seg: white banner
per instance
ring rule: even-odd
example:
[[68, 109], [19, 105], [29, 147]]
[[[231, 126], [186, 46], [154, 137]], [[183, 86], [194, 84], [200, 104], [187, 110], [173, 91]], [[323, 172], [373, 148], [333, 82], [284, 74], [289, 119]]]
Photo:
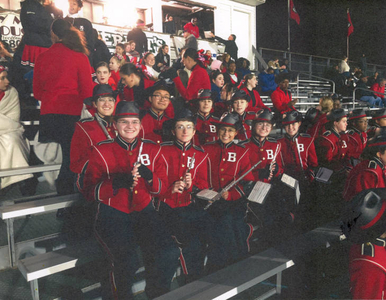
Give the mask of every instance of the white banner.
[[13, 51], [19, 44], [21, 40], [23, 33], [23, 31], [21, 23], [19, 14], [14, 12], [3, 12], [1, 13], [0, 14], [0, 32], [2, 36], [2, 40], [8, 43], [10, 47], [11, 47]]
[[[105, 42], [111, 53], [115, 53], [115, 46], [119, 43], [123, 43], [127, 42], [126, 36], [130, 30], [125, 28], [118, 27], [99, 24], [93, 23], [93, 27], [101, 34], [103, 39]], [[148, 45], [148, 49], [150, 52], [157, 53], [159, 48], [164, 44], [167, 44], [171, 49], [171, 42], [169, 34], [165, 34], [154, 32], [144, 31], [147, 37]]]

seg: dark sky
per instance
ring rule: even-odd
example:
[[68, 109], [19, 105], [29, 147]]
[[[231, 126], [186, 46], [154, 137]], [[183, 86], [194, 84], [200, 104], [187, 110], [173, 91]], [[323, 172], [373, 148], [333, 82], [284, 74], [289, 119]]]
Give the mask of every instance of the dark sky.
[[[350, 8], [351, 19], [355, 30], [350, 36], [350, 60], [358, 61], [360, 56], [365, 52], [368, 63], [386, 64], [386, 0], [293, 0], [296, 9], [300, 17], [300, 26], [294, 20], [290, 20], [291, 32], [291, 51], [294, 52], [339, 58], [346, 54], [347, 34], [347, 8]], [[266, 0], [266, 3], [257, 7], [257, 47], [285, 50], [287, 49], [287, 0]]]

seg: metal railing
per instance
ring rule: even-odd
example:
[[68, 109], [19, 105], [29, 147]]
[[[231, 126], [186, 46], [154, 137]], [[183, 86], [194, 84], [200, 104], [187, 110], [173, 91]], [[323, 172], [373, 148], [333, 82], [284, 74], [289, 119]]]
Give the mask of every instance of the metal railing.
[[356, 87], [353, 91], [353, 99], [352, 97], [353, 103], [353, 109], [355, 109], [356, 99], [356, 92], [357, 90], [361, 90], [371, 92], [375, 95], [377, 93], [373, 91], [373, 90], [365, 88], [360, 87]]
[[335, 93], [335, 82], [333, 80], [325, 78], [307, 73], [306, 73], [301, 72], [297, 74], [297, 96], [299, 96], [299, 80], [301, 80], [300, 77], [302, 75], [307, 75], [308, 77], [318, 79], [329, 82], [332, 84], [332, 93]]
[[[259, 54], [267, 61], [271, 60], [272, 58], [276, 57], [289, 60], [289, 69], [294, 72], [305, 72], [314, 75], [321, 76], [331, 67], [338, 64], [342, 59], [326, 57], [286, 51], [264, 48], [259, 48]], [[367, 71], [366, 75], [374, 74], [376, 71], [381, 72], [386, 71], [386, 65], [373, 64], [367, 63]], [[354, 61], [347, 62], [352, 65], [350, 66], [356, 65], [360, 64]], [[263, 65], [259, 64], [259, 66], [255, 68], [259, 69]]]

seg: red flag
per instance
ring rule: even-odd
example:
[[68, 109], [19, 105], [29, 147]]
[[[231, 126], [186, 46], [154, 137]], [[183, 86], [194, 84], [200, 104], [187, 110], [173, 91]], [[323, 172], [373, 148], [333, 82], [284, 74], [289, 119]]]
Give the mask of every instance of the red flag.
[[290, 18], [296, 21], [299, 26], [300, 22], [300, 18], [298, 13], [295, 8], [293, 1], [294, 0], [290, 0]]
[[348, 37], [353, 33], [354, 29], [351, 19], [350, 14], [348, 9], [347, 11], [348, 23], [347, 27], [348, 25], [348, 33], [347, 35]]

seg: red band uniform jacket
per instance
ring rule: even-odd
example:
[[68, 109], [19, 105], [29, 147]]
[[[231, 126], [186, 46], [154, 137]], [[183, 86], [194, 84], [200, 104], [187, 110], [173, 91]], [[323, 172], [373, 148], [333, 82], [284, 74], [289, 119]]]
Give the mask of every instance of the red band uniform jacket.
[[[233, 141], [225, 145], [220, 140], [207, 144], [203, 147], [209, 156], [209, 177], [210, 185], [215, 191], [219, 192], [226, 186], [234, 180], [238, 179], [242, 175], [251, 168], [249, 157], [249, 149], [241, 145], [233, 143]], [[240, 199], [244, 194], [243, 189], [240, 182], [228, 191], [229, 192], [228, 201], [234, 201]], [[254, 176], [250, 173], [242, 180], [247, 181], [254, 181]]]
[[386, 188], [385, 177], [384, 173], [385, 171], [385, 167], [379, 159], [374, 157], [372, 160], [365, 160], [360, 163], [351, 170], [346, 181], [343, 196], [346, 201], [350, 201], [355, 195], [364, 190], [372, 188]]
[[[96, 146], [92, 152], [84, 177], [84, 183], [85, 197], [90, 201], [98, 201], [104, 204], [126, 213], [130, 213], [134, 211], [140, 211], [146, 207], [154, 197], [158, 197], [166, 192], [168, 184], [165, 160], [161, 154], [161, 150], [160, 146], [148, 140], [140, 140], [136, 138], [132, 143], [128, 143], [119, 136], [114, 140], [105, 141]], [[151, 185], [144, 178], [139, 178], [138, 183], [132, 190], [124, 188], [117, 190], [113, 190], [112, 182], [115, 176], [124, 173], [131, 173], [134, 165], [138, 161], [153, 172], [153, 180]]]
[[267, 166], [271, 164], [274, 158], [276, 162], [278, 167], [278, 171], [274, 177], [279, 177], [283, 172], [282, 162], [280, 158], [281, 144], [275, 139], [270, 137], [266, 137], [263, 141], [259, 141], [255, 136], [250, 139], [242, 142], [241, 144], [251, 151], [249, 151], [250, 163], [252, 165], [260, 161], [262, 161], [258, 167], [252, 171], [254, 177], [254, 181], [260, 181], [267, 182], [269, 181], [261, 176], [261, 170], [264, 170]]
[[[70, 157], [71, 158], [70, 167], [71, 171], [77, 174], [80, 174], [84, 168], [86, 163], [89, 159], [93, 146], [102, 141], [109, 139], [101, 127], [97, 120], [98, 118], [101, 123], [106, 129], [111, 138], [115, 138], [116, 136], [115, 131], [111, 123], [108, 122], [96, 114], [95, 117], [84, 119], [77, 122], [71, 144], [71, 148]], [[80, 186], [79, 181], [77, 180], [78, 189]]]
[[347, 133], [348, 137], [348, 142], [347, 157], [350, 158], [359, 159], [363, 151], [367, 144], [367, 133], [365, 132], [361, 132], [355, 128], [351, 128]]
[[[243, 141], [249, 139], [251, 136], [251, 126], [252, 120], [254, 120], [256, 116], [256, 113], [251, 111], [247, 111], [240, 115], [239, 114], [240, 121], [241, 119], [242, 125], [243, 127], [239, 130], [235, 138], [236, 139], [240, 141]], [[250, 122], [245, 122], [248, 121]]]
[[218, 123], [219, 119], [215, 117], [211, 114], [205, 117], [199, 113], [197, 113], [196, 118], [196, 133], [194, 137], [194, 144], [197, 145], [203, 145], [207, 143], [215, 141], [218, 139], [217, 134], [217, 129], [215, 124]]
[[301, 174], [304, 174], [309, 180], [313, 180], [314, 175], [312, 169], [318, 166], [318, 160], [316, 154], [315, 147], [313, 141], [313, 139], [310, 135], [302, 133], [298, 133], [292, 138], [286, 134], [287, 135], [277, 140], [280, 142], [281, 146], [280, 156], [284, 172], [291, 176], [298, 179], [301, 178]]
[[[188, 206], [191, 202], [191, 193], [194, 186], [201, 190], [208, 188], [208, 163], [207, 159], [208, 155], [201, 147], [195, 145], [191, 142], [186, 145], [184, 145], [177, 141], [172, 142], [166, 142], [162, 144], [162, 154], [165, 158], [167, 166], [167, 173], [169, 184], [166, 194], [160, 199], [172, 208]], [[192, 184], [190, 188], [186, 190], [181, 194], [177, 193], [172, 194], [173, 184], [177, 181], [183, 180], [183, 179], [189, 167], [192, 178]]]
[[347, 160], [348, 140], [348, 136], [344, 133], [340, 134], [334, 130], [327, 130], [316, 140], [318, 160], [320, 165], [328, 168], [334, 170], [332, 171], [341, 172], [347, 165]]
[[141, 121], [142, 127], [141, 131], [139, 135], [145, 139], [147, 139], [159, 144], [163, 142], [162, 137], [162, 127], [164, 122], [171, 119], [164, 113], [160, 114], [162, 115], [158, 115], [151, 109], [149, 109], [146, 114], [142, 119]]

